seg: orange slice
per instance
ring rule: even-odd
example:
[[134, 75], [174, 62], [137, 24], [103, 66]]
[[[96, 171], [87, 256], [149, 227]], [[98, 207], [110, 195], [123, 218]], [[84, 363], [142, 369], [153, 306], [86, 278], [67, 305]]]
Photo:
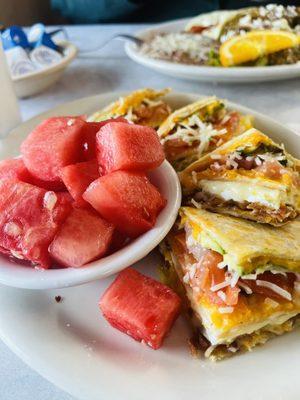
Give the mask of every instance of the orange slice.
[[241, 64], [246, 62], [253, 61], [262, 56], [283, 50], [289, 48], [294, 47], [300, 44], [300, 36], [291, 32], [281, 31], [263, 30], [265, 31], [254, 31], [241, 35], [236, 36], [229, 39], [222, 44], [220, 48], [220, 59], [222, 66], [227, 67]]

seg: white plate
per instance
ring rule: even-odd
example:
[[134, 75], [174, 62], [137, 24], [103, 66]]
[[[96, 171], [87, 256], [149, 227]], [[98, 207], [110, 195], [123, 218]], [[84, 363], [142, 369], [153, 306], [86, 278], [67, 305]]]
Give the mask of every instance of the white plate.
[[71, 62], [77, 55], [77, 49], [75, 45], [69, 42], [65, 41], [59, 41], [58, 44], [64, 48], [63, 52], [64, 54], [61, 60], [57, 63], [46, 68], [31, 72], [25, 75], [12, 79], [13, 81], [15, 91], [18, 97], [22, 98], [27, 97], [34, 95], [43, 91], [60, 79], [64, 71]]
[[[300, 76], [300, 63], [289, 65], [258, 67], [232, 67], [228, 68], [220, 67], [196, 66], [170, 62], [168, 61], [154, 59], [140, 53], [137, 47], [132, 43], [127, 42], [125, 45], [126, 52], [129, 57], [138, 63], [154, 70], [173, 77], [188, 79], [188, 80], [220, 82], [230, 82], [234, 83], [245, 82], [269, 81], [295, 78]], [[157, 25], [157, 27], [143, 30], [136, 33], [135, 35], [143, 39], [150, 37], [154, 34], [165, 32], [178, 32], [183, 30], [186, 24], [191, 19], [182, 19]]]
[[[6, 256], [0, 255], [0, 283], [11, 286], [29, 289], [49, 289], [72, 286], [85, 283], [108, 276], [121, 270], [143, 258], [159, 244], [172, 227], [181, 203], [181, 189], [177, 174], [168, 162], [164, 161], [162, 165], [149, 173], [149, 178], [158, 188], [167, 201], [166, 207], [161, 211], [153, 228], [136, 239], [120, 250], [110, 255], [80, 268], [71, 268], [43, 270], [31, 268], [10, 260]], [[77, 115], [90, 114], [103, 107], [120, 96], [121, 93], [99, 95], [79, 100], [64, 105], [42, 114], [22, 124], [13, 130], [0, 144], [0, 160], [18, 155], [21, 142], [39, 122], [50, 116], [67, 115]]]
[[[215, 364], [211, 362], [191, 358], [186, 342], [189, 334], [183, 320], [178, 320], [162, 348], [156, 351], [144, 346], [110, 327], [100, 315], [97, 304], [100, 296], [113, 278], [111, 278], [79, 287], [47, 291], [32, 291], [0, 287], [0, 336], [9, 347], [28, 364], [42, 375], [61, 388], [82, 400], [151, 400], [155, 399], [172, 400], [197, 399], [206, 400], [219, 400], [227, 397], [231, 400], [260, 400], [299, 399], [300, 351], [299, 330], [275, 339], [249, 353]], [[246, 108], [235, 106], [239, 111], [251, 113], [255, 116], [255, 125], [280, 142], [285, 141], [288, 150], [300, 157], [300, 142], [295, 133], [272, 120]], [[160, 261], [156, 253], [152, 253], [137, 265], [143, 273], [155, 275], [156, 267]], [[193, 95], [174, 95], [168, 97], [172, 103], [178, 106], [194, 100], [199, 96]], [[90, 104], [95, 105], [100, 97], [84, 99], [86, 106], [82, 108], [82, 112], [90, 111]], [[63, 302], [57, 304], [54, 299], [56, 294], [64, 297]], [[70, 104], [60, 109], [60, 114], [68, 113]], [[110, 100], [120, 94], [109, 95]], [[32, 122], [28, 121], [28, 129]]]

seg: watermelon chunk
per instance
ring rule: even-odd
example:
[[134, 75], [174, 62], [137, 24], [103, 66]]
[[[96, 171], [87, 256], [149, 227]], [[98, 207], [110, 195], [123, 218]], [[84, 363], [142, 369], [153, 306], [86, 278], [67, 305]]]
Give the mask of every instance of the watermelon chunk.
[[100, 176], [116, 170], [123, 170], [144, 171], [151, 170], [157, 167], [164, 161], [165, 157], [163, 149], [156, 132], [153, 128], [125, 123], [120, 122], [116, 123], [110, 123], [101, 128], [97, 135], [97, 157], [100, 169]]
[[24, 164], [23, 160], [20, 156], [19, 158], [9, 159], [4, 160], [0, 161], [0, 179], [4, 179], [2, 178], [9, 179], [14, 178], [23, 181], [27, 182], [31, 177], [31, 176]]
[[103, 315], [112, 326], [129, 335], [138, 341], [143, 341], [154, 349], [158, 349], [161, 345], [166, 335], [179, 314], [181, 301], [177, 294], [163, 284], [151, 278], [145, 276], [130, 267], [121, 272], [112, 284], [105, 292], [100, 301], [99, 305]]
[[124, 171], [116, 171], [99, 178], [96, 181], [92, 182], [83, 195], [83, 198], [89, 203], [107, 220], [113, 223], [118, 230], [128, 236], [134, 238], [152, 228], [155, 224], [157, 215], [165, 205], [166, 201], [155, 187], [150, 182], [144, 174]]
[[18, 258], [27, 260], [40, 267], [47, 268], [51, 265], [51, 260], [48, 251], [48, 246], [52, 241], [59, 227], [67, 216], [71, 209], [70, 199], [63, 195], [59, 194], [36, 187], [30, 184], [10, 179], [5, 179], [0, 181], [0, 246], [12, 255]]
[[78, 206], [83, 206], [87, 204], [83, 199], [82, 195], [91, 182], [95, 180], [99, 177], [98, 165], [95, 159], [90, 161], [73, 164], [62, 168], [61, 177], [68, 190]]
[[22, 157], [12, 159], [8, 159], [0, 161], [0, 179], [15, 178], [23, 182], [29, 183], [36, 186], [43, 188], [47, 190], [52, 190], [56, 191], [65, 189], [64, 183], [46, 182], [32, 176], [29, 172], [24, 163]]
[[101, 257], [106, 253], [111, 241], [114, 229], [113, 225], [104, 220], [93, 211], [78, 208], [72, 210], [70, 214], [60, 229], [49, 248], [50, 255], [61, 264], [68, 267], [80, 267], [89, 262]]
[[99, 130], [105, 125], [108, 123], [113, 122], [121, 122], [128, 123], [128, 122], [125, 118], [121, 117], [116, 117], [118, 118], [112, 119], [114, 118], [99, 122], [88, 122], [85, 124], [84, 131], [84, 144], [83, 159], [88, 161], [92, 159], [96, 158], [96, 135]]
[[33, 176], [44, 181], [48, 181], [57, 183], [61, 182], [60, 174], [61, 168], [67, 165], [76, 163], [80, 160], [82, 149], [82, 132], [85, 122], [79, 117], [54, 117], [45, 120], [33, 130], [21, 145], [21, 151], [26, 167]]

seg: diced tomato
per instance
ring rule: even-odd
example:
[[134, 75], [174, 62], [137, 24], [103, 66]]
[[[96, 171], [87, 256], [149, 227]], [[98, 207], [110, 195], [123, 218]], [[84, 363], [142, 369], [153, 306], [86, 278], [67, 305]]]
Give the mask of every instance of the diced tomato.
[[[267, 281], [276, 285], [283, 289], [292, 294], [294, 285], [295, 278], [295, 274], [287, 273], [286, 276], [279, 274], [274, 274], [268, 271], [257, 276], [257, 280]], [[257, 285], [256, 280], [250, 280], [242, 279], [242, 281], [246, 283], [251, 289], [253, 293], [257, 293], [263, 295], [267, 297], [283, 300], [282, 296], [270, 289], [266, 287]]]
[[254, 158], [247, 159], [247, 157], [240, 159], [236, 159], [233, 161], [237, 162], [239, 170], [240, 169], [250, 170], [256, 167], [256, 164]]
[[99, 305], [104, 316], [111, 325], [121, 331], [129, 335], [138, 341], [143, 341], [154, 349], [158, 349], [161, 345], [166, 335], [179, 314], [181, 301], [177, 294], [168, 287], [161, 283], [151, 278], [145, 276], [130, 267], [122, 271], [101, 297]]
[[191, 146], [184, 141], [179, 139], [171, 139], [173, 140], [169, 140], [164, 143], [164, 149], [166, 156], [167, 159], [171, 161], [176, 159], [180, 157], [183, 157], [185, 152], [189, 151], [195, 147], [199, 146], [199, 141], [194, 141], [192, 145]]
[[223, 290], [226, 296], [226, 300], [224, 301], [218, 296], [217, 291], [212, 291], [211, 288], [213, 286], [224, 282], [226, 278], [224, 269], [218, 268], [218, 263], [223, 262], [223, 256], [220, 254], [212, 250], [205, 250], [196, 270], [196, 272], [192, 281], [192, 286], [196, 286], [200, 288], [209, 298], [212, 302], [218, 305], [228, 305], [232, 306], [237, 304], [239, 295], [240, 289], [237, 287], [226, 286]]
[[281, 177], [281, 172], [283, 168], [283, 166], [276, 160], [265, 160], [267, 161], [263, 161], [262, 165], [257, 167], [256, 170], [258, 171], [268, 178], [273, 179], [280, 179]]
[[227, 129], [227, 131], [231, 133], [235, 133], [237, 130], [239, 126], [240, 120], [240, 115], [238, 112], [234, 112], [234, 111], [229, 113], [229, 118], [223, 125], [223, 127]]
[[102, 219], [96, 212], [85, 209], [76, 208], [72, 210], [70, 214], [62, 225], [49, 247], [49, 251], [52, 257], [62, 265], [69, 267], [80, 267], [96, 259], [101, 257], [106, 253], [111, 241], [114, 229], [113, 225]]

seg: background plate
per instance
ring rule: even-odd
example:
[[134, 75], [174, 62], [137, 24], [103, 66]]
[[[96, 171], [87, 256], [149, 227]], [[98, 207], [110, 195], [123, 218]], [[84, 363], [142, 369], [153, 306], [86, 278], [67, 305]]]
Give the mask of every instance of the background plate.
[[[61, 388], [82, 400], [151, 400], [155, 399], [176, 400], [200, 398], [202, 400], [220, 400], [227, 396], [232, 400], [299, 399], [300, 353], [299, 330], [273, 340], [249, 353], [218, 363], [196, 359], [190, 356], [187, 341], [189, 334], [184, 321], [179, 318], [161, 350], [155, 351], [135, 341], [109, 326], [98, 311], [98, 299], [114, 277], [110, 278], [78, 287], [57, 290], [35, 291], [0, 287], [0, 337], [19, 357], [46, 378]], [[284, 140], [288, 148], [296, 156], [300, 157], [300, 147], [299, 138], [290, 130], [270, 119], [243, 107], [230, 104], [240, 110], [255, 116], [255, 125], [280, 142]], [[47, 115], [59, 115], [71, 113], [77, 106], [77, 112], [88, 113], [97, 108], [103, 100], [111, 101], [121, 95], [114, 93], [80, 100], [52, 110]], [[160, 260], [156, 251], [135, 266], [145, 273], [154, 276]], [[179, 106], [198, 99], [198, 95], [178, 94], [168, 95], [169, 102]], [[8, 139], [17, 146], [21, 139], [13, 135]], [[63, 299], [62, 303], [55, 303], [55, 295], [61, 295]], [[27, 121], [28, 130], [34, 122]]]
[[[127, 42], [125, 45], [125, 50], [129, 57], [138, 63], [144, 66], [170, 76], [185, 79], [199, 81], [226, 82], [231, 83], [250, 82], [269, 81], [295, 78], [300, 76], [300, 63], [290, 65], [259, 67], [229, 67], [231, 68], [200, 66], [188, 65], [150, 58], [140, 53], [134, 44]], [[143, 30], [136, 33], [136, 36], [144, 39], [158, 33], [167, 32], [178, 32], [183, 30], [186, 24], [191, 19], [181, 19], [157, 25], [157, 27]]]

